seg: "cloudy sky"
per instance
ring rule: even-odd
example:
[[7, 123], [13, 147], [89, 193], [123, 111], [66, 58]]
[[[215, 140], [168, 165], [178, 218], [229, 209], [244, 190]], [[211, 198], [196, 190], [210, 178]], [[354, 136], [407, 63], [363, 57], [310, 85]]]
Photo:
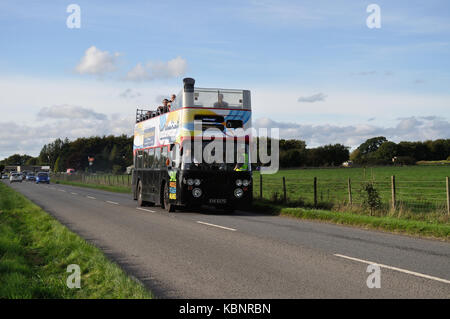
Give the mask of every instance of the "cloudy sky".
[[[450, 4], [444, 0], [416, 1], [302, 0], [158, 1], [23, 1], [0, 1], [0, 159], [15, 153], [38, 154], [42, 146], [58, 137], [72, 139], [83, 136], [132, 133], [134, 113], [137, 106], [153, 106], [163, 97], [180, 90], [183, 76], [195, 77], [198, 86], [248, 89], [252, 90], [253, 120], [255, 127], [280, 127], [281, 137], [305, 139], [309, 147], [335, 142], [355, 147], [368, 137], [383, 135], [392, 141], [450, 138]], [[381, 8], [381, 28], [368, 28], [366, 22], [370, 14], [366, 10], [369, 3], [375, 3]], [[81, 28], [67, 28], [68, 7], [72, 2], [80, 7]]]

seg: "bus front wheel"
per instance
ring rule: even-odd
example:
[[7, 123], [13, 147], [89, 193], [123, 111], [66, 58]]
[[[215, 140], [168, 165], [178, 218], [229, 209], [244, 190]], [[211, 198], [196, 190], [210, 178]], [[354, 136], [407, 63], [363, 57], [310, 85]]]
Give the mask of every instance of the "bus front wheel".
[[169, 190], [168, 183], [165, 183], [164, 186], [164, 193], [163, 197], [164, 197], [162, 204], [163, 204], [163, 208], [164, 208], [169, 212], [174, 212], [175, 210], [175, 205], [170, 203], [169, 200]]
[[140, 181], [138, 182], [137, 193], [137, 203], [139, 207], [143, 207], [145, 204], [144, 200], [143, 202], [142, 186], [142, 182]]

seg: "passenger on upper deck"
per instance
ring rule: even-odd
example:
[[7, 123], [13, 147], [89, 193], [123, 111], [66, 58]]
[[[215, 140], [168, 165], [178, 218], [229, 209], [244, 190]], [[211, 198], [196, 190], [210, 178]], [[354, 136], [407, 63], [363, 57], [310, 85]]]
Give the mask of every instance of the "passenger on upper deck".
[[163, 102], [163, 113], [170, 112], [170, 106], [169, 101], [168, 99], [164, 99]]
[[224, 101], [223, 100], [223, 94], [219, 93], [218, 96], [218, 102], [214, 103], [214, 106], [215, 108], [220, 107], [228, 107], [228, 103]]

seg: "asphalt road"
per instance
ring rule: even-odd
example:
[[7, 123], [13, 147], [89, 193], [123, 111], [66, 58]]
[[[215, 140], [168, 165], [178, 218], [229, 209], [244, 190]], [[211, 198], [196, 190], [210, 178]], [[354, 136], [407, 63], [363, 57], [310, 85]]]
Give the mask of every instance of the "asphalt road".
[[[72, 230], [100, 248], [130, 274], [142, 281], [157, 297], [164, 298], [450, 298], [450, 243], [409, 237], [322, 223], [238, 211], [233, 214], [224, 214], [212, 209], [199, 212], [184, 212], [168, 213], [158, 207], [137, 208], [130, 195], [64, 185], [40, 185], [24, 182], [11, 185]], [[367, 268], [371, 262], [381, 264], [380, 288], [368, 288], [366, 281], [369, 275]]]

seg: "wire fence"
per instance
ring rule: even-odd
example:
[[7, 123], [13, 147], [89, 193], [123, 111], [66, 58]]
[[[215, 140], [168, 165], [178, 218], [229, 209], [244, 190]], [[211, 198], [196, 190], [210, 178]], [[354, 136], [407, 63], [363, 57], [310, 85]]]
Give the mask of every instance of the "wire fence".
[[54, 173], [52, 177], [54, 181], [65, 181], [82, 183], [89, 184], [101, 185], [110, 186], [114, 186], [131, 187], [131, 175], [124, 175], [102, 174], [71, 174], [71, 175], [63, 173]]
[[378, 195], [384, 209], [404, 209], [417, 212], [426, 212], [430, 211], [450, 214], [450, 201], [448, 177], [438, 180], [409, 180], [405, 179], [399, 180], [393, 176], [376, 180], [332, 178], [319, 178], [315, 177], [307, 179], [280, 176], [276, 175], [260, 175], [253, 178], [254, 199], [261, 199], [282, 203], [301, 203], [311, 206], [352, 205], [363, 205], [368, 193], [363, 192], [364, 185], [371, 182]]

